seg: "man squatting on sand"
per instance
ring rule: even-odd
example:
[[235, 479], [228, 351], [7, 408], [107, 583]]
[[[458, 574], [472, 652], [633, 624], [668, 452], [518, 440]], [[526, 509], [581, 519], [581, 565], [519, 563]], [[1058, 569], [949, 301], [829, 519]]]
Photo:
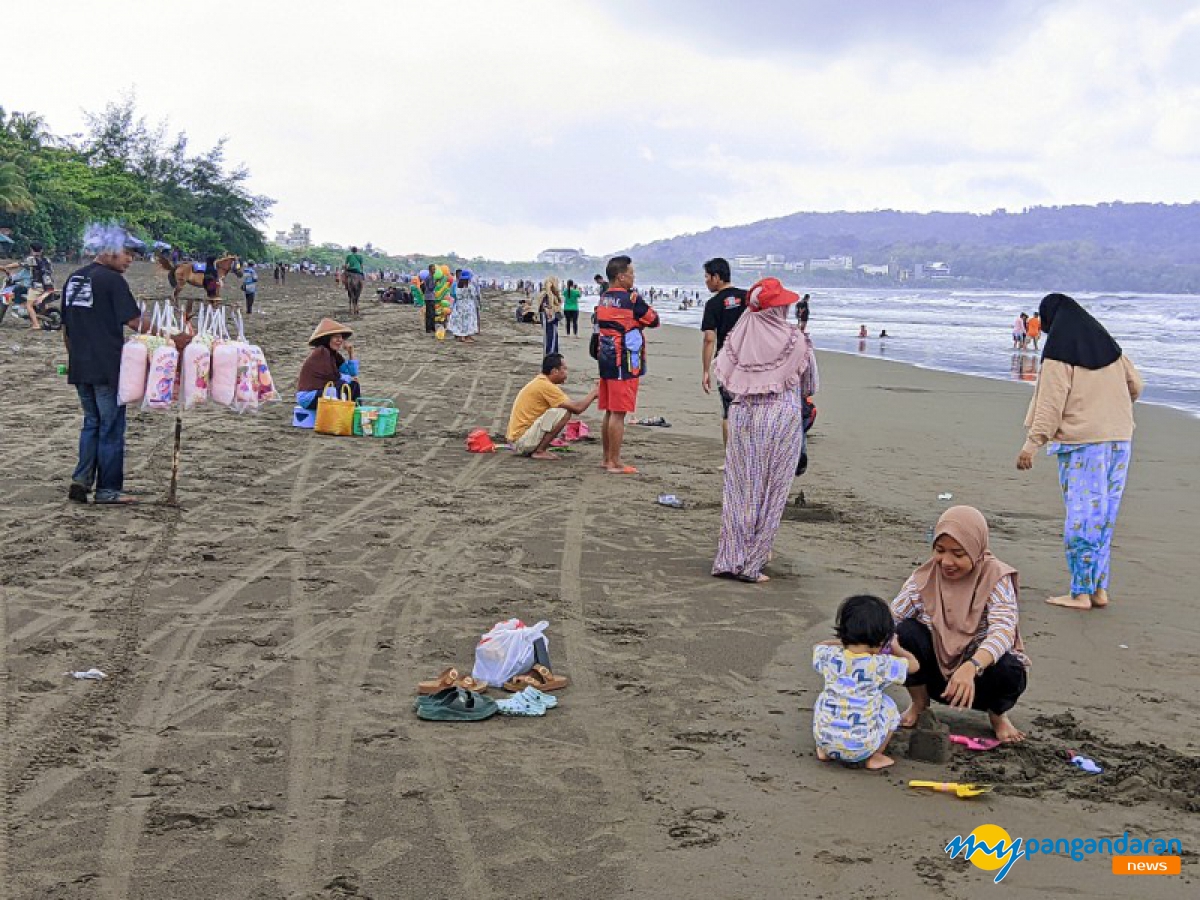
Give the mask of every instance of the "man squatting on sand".
[[524, 386], [515, 398], [507, 431], [507, 438], [517, 453], [539, 460], [557, 460], [549, 451], [550, 444], [563, 430], [573, 415], [582, 415], [597, 398], [600, 388], [594, 387], [582, 400], [572, 401], [560, 387], [568, 378], [568, 366], [561, 354], [555, 353], [544, 356], [541, 373]]

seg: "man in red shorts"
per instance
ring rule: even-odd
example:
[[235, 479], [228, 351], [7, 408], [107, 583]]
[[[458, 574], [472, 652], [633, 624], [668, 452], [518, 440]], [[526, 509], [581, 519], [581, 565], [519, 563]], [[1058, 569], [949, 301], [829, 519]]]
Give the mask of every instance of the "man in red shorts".
[[611, 474], [637, 474], [634, 467], [623, 464], [620, 457], [624, 435], [626, 414], [635, 411], [639, 380], [646, 370], [644, 328], [659, 327], [659, 317], [655, 311], [634, 289], [635, 272], [631, 257], [617, 256], [609, 260], [605, 273], [610, 287], [601, 296], [595, 311], [598, 340], [596, 356], [599, 364], [599, 408], [605, 412], [602, 429], [603, 467]]

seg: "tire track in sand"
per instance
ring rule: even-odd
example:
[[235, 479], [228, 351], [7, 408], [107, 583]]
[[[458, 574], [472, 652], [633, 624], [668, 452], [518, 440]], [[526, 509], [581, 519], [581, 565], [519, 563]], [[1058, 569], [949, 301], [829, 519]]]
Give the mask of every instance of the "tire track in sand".
[[[419, 570], [423, 573], [447, 565], [461, 550], [453, 544], [427, 547], [437, 533], [427, 527], [406, 556], [400, 555], [366, 604], [369, 613], [363, 615], [343, 659], [328, 716], [322, 718], [313, 752], [302, 757], [290, 753], [289, 787], [294, 782], [309, 785], [303, 796], [306, 808], [295, 808], [289, 792], [288, 810], [309, 827], [286, 830], [282, 855], [282, 886], [290, 898], [312, 890], [314, 869], [332, 878], [331, 868], [346, 793], [348, 768], [353, 747], [353, 729], [347, 721], [347, 704], [335, 702], [337, 697], [346, 697], [368, 674], [375, 651], [374, 639], [392, 613], [392, 603], [403, 601], [397, 620], [408, 619], [410, 610], [422, 604], [409, 590], [419, 586], [423, 575], [400, 577], [400, 570], [412, 565], [414, 557], [423, 556]], [[468, 853], [456, 852], [450, 855], [465, 869], [466, 896], [485, 898], [492, 896], [456, 804], [450, 800], [454, 808], [443, 811], [452, 824], [450, 833], [464, 838]], [[444, 492], [451, 495], [475, 484], [490, 457], [474, 454]], [[461, 429], [481, 382], [481, 373], [476, 371], [460, 411], [455, 417], [451, 432]], [[414, 464], [418, 470], [436, 457], [450, 438], [442, 437]], [[507, 377], [501, 391], [495, 421], [504, 413], [512, 387], [512, 376]], [[496, 534], [509, 530], [510, 522], [500, 522], [493, 530]], [[314, 798], [340, 798], [317, 803]], [[444, 771], [440, 783], [448, 784]]]

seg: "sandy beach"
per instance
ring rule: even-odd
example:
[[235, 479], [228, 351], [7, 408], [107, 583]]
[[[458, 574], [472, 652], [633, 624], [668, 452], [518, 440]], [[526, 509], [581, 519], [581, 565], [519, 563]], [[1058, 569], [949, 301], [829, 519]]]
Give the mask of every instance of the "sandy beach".
[[[159, 505], [169, 473], [174, 416], [130, 411], [126, 484], [148, 501], [133, 510], [84, 507], [66, 501], [80, 421], [77, 398], [54, 366], [67, 360], [59, 334], [32, 334], [10, 316], [0, 327], [0, 442], [8, 462], [0, 473], [0, 580], [7, 831], [0, 831], [0, 897], [93, 900], [389, 898], [970, 897], [1001, 888], [1014, 897], [1192, 897], [1200, 851], [1200, 779], [1196, 522], [1200, 520], [1200, 420], [1163, 408], [1139, 405], [1133, 467], [1115, 539], [1111, 609], [1082, 614], [1042, 604], [1067, 583], [1061, 544], [1062, 508], [1054, 460], [1041, 457], [1030, 474], [1014, 469], [1031, 387], [824, 353], [808, 474], [795, 483], [808, 505], [788, 507], [766, 586], [710, 578], [720, 519], [720, 402], [699, 389], [700, 332], [668, 326], [652, 333], [638, 416], [666, 416], [673, 428], [629, 427], [626, 446], [640, 477], [603, 475], [598, 442], [577, 444], [556, 463], [464, 452], [464, 435], [478, 426], [502, 435], [514, 394], [539, 370], [540, 329], [513, 324], [508, 299], [488, 299], [479, 344], [429, 341], [413, 307], [378, 306], [369, 281], [354, 338], [366, 395], [394, 397], [402, 415], [395, 440], [330, 438], [290, 428], [290, 401], [242, 418], [224, 409], [185, 414], [179, 509]], [[812, 644], [829, 636], [837, 602], [864, 590], [890, 599], [927, 552], [925, 533], [944, 507], [942, 492], [986, 512], [996, 554], [1021, 570], [1022, 629], [1034, 669], [1013, 720], [1030, 734], [1027, 744], [932, 765], [906, 758], [882, 774], [821, 765], [811, 752]], [[412, 709], [416, 682], [452, 665], [469, 671], [479, 633], [510, 616], [547, 621], [553, 667], [573, 679], [549, 717], [449, 726], [418, 721]], [[1184, 846], [1182, 877], [1116, 878], [1106, 857], [1021, 859], [998, 888], [987, 872], [942, 853], [947, 841], [984, 823], [1040, 838], [1177, 837]], [[288, 400], [312, 327], [322, 315], [346, 316], [346, 299], [333, 280], [294, 275], [280, 288], [264, 266], [249, 337], [261, 344]], [[908, 779], [994, 782], [996, 793], [971, 802], [908, 790]], [[586, 393], [595, 372], [585, 338], [563, 338], [573, 397]], [[137, 295], [164, 296], [163, 274], [139, 262], [129, 276]], [[986, 717], [937, 709], [952, 730], [982, 735]], [[1098, 760], [1106, 773], [1086, 776], [1066, 763], [1067, 747]], [[111, 676], [103, 682], [73, 681], [62, 673], [97, 666]], [[684, 510], [656, 505], [660, 493], [678, 494]]]

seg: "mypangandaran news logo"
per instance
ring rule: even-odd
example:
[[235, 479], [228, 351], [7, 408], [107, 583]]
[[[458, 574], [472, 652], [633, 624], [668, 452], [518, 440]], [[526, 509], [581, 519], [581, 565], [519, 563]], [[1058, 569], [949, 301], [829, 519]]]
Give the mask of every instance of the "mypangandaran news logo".
[[952, 859], [960, 856], [983, 871], [997, 871], [993, 882], [999, 884], [1009, 873], [1019, 859], [1031, 859], [1038, 854], [1066, 856], [1075, 861], [1082, 861], [1092, 855], [1101, 854], [1123, 856], [1145, 854], [1182, 856], [1182, 848], [1180, 839], [1132, 838], [1125, 831], [1120, 838], [1085, 839], [1081, 838], [1012, 838], [1003, 827], [993, 824], [982, 824], [966, 836], [956, 835], [943, 849]]

